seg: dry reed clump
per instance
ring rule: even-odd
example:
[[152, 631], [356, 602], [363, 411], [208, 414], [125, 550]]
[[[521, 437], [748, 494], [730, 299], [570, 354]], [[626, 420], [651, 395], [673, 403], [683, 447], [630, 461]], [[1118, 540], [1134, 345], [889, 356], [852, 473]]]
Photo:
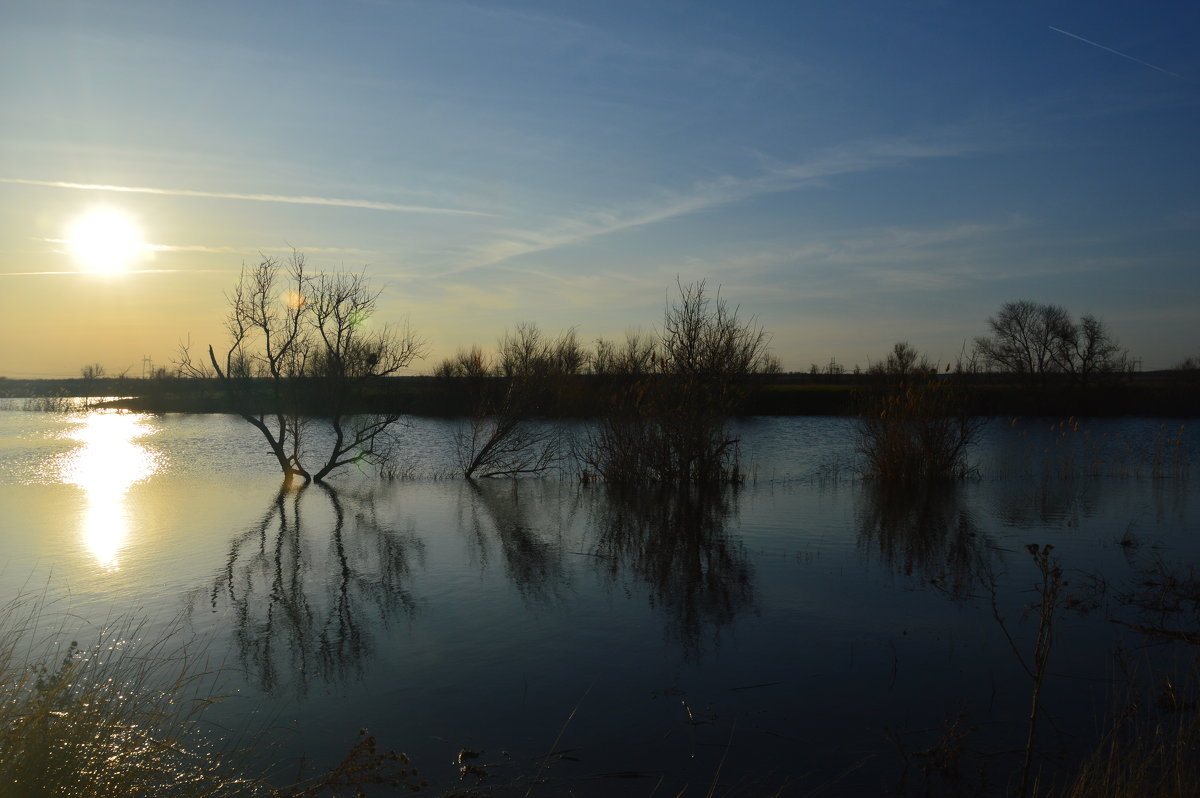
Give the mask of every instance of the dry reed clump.
[[1123, 733], [1116, 729], [1106, 737], [1093, 754], [1061, 789], [1046, 792], [1046, 796], [1054, 798], [1189, 798], [1200, 792], [1200, 732], [1193, 712]]
[[[1041, 476], [1068, 479], [1080, 477], [1147, 478], [1158, 480], [1187, 480], [1190, 475], [1189, 447], [1185, 437], [1186, 425], [1159, 424], [1152, 440], [1117, 432], [1095, 432], [1087, 427], [1085, 420], [1073, 416], [1050, 426], [1053, 440], [1042, 452], [1040, 470]], [[1037, 467], [1037, 462], [1030, 462], [1031, 470]]]
[[864, 459], [863, 473], [866, 478], [883, 482], [909, 484], [963, 479], [975, 473], [968, 460], [969, 447], [975, 440], [983, 422], [967, 413], [966, 404], [954, 386], [935, 377], [907, 379], [883, 391], [859, 417], [857, 449]]
[[1199, 672], [1194, 662], [1190, 670], [1177, 678], [1157, 675], [1152, 691], [1140, 690], [1131, 683], [1125, 706], [1114, 713], [1111, 723], [1093, 751], [1063, 782], [1039, 793], [1044, 798], [1189, 798], [1200, 793], [1200, 696], [1197, 692]]
[[1153, 478], [1157, 479], [1172, 478], [1186, 480], [1190, 473], [1190, 461], [1184, 439], [1186, 427], [1183, 423], [1176, 428], [1170, 428], [1165, 424], [1160, 424], [1152, 449], [1150, 471]]

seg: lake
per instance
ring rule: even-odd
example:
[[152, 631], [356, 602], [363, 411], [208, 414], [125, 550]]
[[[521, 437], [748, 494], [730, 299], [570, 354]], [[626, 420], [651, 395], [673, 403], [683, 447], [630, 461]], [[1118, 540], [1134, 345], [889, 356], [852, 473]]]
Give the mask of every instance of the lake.
[[[1043, 696], [1037, 763], [1048, 778], [1070, 758], [1088, 752], [1128, 683], [1149, 690], [1191, 653], [1121, 624], [1179, 624], [1131, 603], [1150, 576], [1198, 562], [1195, 450], [1183, 420], [992, 419], [972, 454], [981, 474], [954, 490], [897, 496], [855, 478], [854, 422], [844, 418], [756, 418], [736, 423], [749, 478], [743, 487], [710, 493], [618, 492], [562, 476], [472, 483], [452, 478], [454, 422], [412, 418], [405, 451], [408, 479], [387, 481], [349, 470], [322, 487], [282, 493], [273, 460], [253, 429], [229, 415], [149, 415], [108, 411], [28, 412], [12, 401], [0, 409], [0, 505], [3, 509], [1, 595], [42, 594], [48, 606], [71, 617], [80, 636], [127, 612], [144, 618], [147, 636], [181, 623], [202, 641], [229, 697], [209, 713], [214, 727], [283, 729], [278, 756], [325, 766], [337, 761], [365, 726], [387, 747], [405, 751], [438, 790], [472, 787], [524, 795], [675, 795], [684, 787], [726, 795], [849, 795], [918, 792], [951, 767], [925, 752], [944, 738], [961, 747], [964, 778], [976, 778], [980, 763], [1000, 795], [1019, 771], [1032, 685], [1018, 656], [1032, 659], [1041, 575], [1025, 546], [1051, 544], [1065, 574]], [[457, 753], [478, 750], [477, 772], [460, 778]]]

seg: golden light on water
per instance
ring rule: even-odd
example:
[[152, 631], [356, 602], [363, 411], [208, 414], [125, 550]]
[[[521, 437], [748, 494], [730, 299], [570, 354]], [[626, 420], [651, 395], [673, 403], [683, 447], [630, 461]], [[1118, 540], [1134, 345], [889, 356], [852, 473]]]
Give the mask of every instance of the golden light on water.
[[63, 483], [78, 485], [85, 493], [86, 504], [80, 530], [84, 545], [102, 567], [114, 570], [119, 567], [119, 553], [126, 543], [129, 533], [130, 521], [126, 498], [129, 488], [153, 474], [158, 468], [157, 454], [135, 441], [155, 431], [147, 415], [110, 411], [92, 411], [81, 417], [68, 435], [81, 444], [62, 460], [60, 477]]
[[142, 234], [133, 220], [126, 214], [110, 208], [98, 208], [90, 211], [73, 222], [68, 232], [66, 241], [74, 257], [89, 271], [100, 274], [111, 274], [120, 272], [142, 258], [149, 251], [142, 239]]

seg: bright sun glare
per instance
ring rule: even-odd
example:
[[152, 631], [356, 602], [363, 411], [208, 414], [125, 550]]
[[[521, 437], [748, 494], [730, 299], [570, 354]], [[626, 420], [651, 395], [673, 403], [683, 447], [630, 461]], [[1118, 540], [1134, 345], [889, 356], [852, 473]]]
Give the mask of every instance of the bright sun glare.
[[72, 253], [87, 270], [96, 273], [117, 273], [131, 265], [144, 254], [145, 248], [140, 231], [132, 219], [124, 213], [105, 208], [92, 210], [80, 217], [71, 226], [66, 239]]

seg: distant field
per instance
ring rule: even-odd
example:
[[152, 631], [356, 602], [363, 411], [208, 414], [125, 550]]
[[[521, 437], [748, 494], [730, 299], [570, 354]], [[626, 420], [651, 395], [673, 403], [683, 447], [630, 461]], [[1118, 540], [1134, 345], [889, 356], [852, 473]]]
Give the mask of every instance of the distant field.
[[[974, 375], [963, 387], [971, 412], [981, 415], [1065, 416], [1137, 416], [1200, 417], [1200, 374], [1194, 371], [1139, 373], [1124, 381], [1082, 388], [1063, 385], [1041, 388], [1013, 384], [1002, 375]], [[117, 378], [24, 380], [0, 378], [0, 398], [107, 396], [136, 397], [121, 402], [121, 406], [153, 412], [231, 412], [216, 381], [178, 378], [154, 379]], [[741, 411], [745, 415], [854, 415], [867, 396], [880, 389], [880, 385], [864, 375], [815, 376], [791, 374], [752, 388]], [[466, 383], [434, 377], [393, 377], [375, 383], [364, 396], [364, 410], [396, 411], [415, 415], [452, 416], [468, 415], [475, 410]], [[602, 411], [599, 399], [604, 395], [601, 378], [582, 376], [577, 378], [586, 390], [569, 390], [570, 397], [549, 414], [590, 418]]]

